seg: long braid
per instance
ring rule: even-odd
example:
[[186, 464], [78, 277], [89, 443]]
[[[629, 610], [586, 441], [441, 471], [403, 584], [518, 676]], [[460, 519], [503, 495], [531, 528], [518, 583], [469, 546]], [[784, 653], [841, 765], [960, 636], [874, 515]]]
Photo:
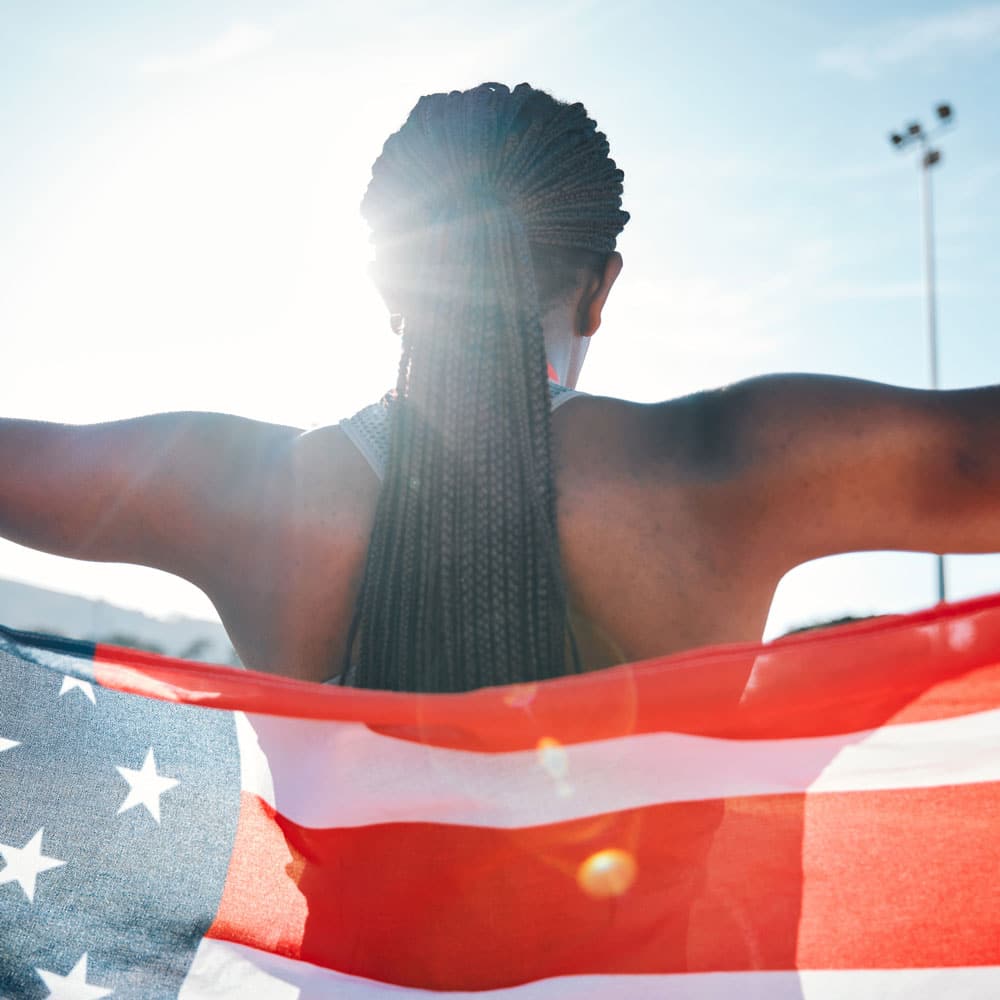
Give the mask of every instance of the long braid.
[[607, 142], [581, 104], [565, 105], [523, 83], [512, 91], [496, 83], [421, 99], [401, 129], [390, 137], [376, 162], [363, 206], [377, 245], [380, 266], [405, 317], [402, 356], [392, 409], [389, 455], [346, 655], [358, 637], [360, 657], [351, 682], [361, 686], [404, 690], [449, 691], [554, 676], [565, 672], [568, 617], [558, 540], [547, 376], [536, 260], [548, 253], [607, 255], [628, 217], [621, 209], [622, 176], [609, 156]]

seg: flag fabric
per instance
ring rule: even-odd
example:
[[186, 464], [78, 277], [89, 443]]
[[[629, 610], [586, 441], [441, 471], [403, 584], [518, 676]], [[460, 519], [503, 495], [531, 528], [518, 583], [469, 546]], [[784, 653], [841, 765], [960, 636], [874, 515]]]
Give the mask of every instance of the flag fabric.
[[1000, 604], [1000, 596], [751, 646], [719, 647], [557, 680], [450, 695], [417, 695], [344, 689], [0, 629], [0, 998], [57, 998], [420, 998], [440, 994], [526, 1000], [574, 998], [953, 998], [1000, 996]]

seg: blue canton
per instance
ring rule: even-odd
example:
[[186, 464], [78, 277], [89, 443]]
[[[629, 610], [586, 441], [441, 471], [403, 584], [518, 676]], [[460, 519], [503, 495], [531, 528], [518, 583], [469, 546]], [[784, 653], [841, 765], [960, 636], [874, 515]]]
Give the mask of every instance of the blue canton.
[[0, 996], [6, 1000], [40, 1000], [51, 997], [134, 1000], [176, 997], [201, 939], [217, 911], [235, 834], [241, 796], [238, 751], [232, 713], [164, 702], [103, 689], [93, 681], [92, 646], [0, 630]]

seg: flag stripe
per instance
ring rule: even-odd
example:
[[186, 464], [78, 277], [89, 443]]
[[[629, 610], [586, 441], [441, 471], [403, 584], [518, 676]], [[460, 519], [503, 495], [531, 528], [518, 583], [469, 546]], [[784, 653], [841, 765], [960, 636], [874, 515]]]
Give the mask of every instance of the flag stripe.
[[[344, 972], [402, 984], [449, 989], [488, 989], [564, 974], [639, 974], [763, 969], [901, 967], [1000, 963], [1000, 920], [992, 877], [1000, 868], [1000, 784], [945, 788], [754, 797], [663, 805], [521, 831], [406, 823], [322, 831], [298, 826], [245, 792], [231, 868], [210, 937], [274, 951]], [[619, 895], [604, 895], [610, 884], [587, 874], [594, 854], [614, 848], [635, 863], [635, 881]]]
[[527, 685], [485, 689], [454, 695], [419, 695], [329, 687], [221, 667], [209, 667], [103, 646], [96, 647], [96, 675], [102, 685], [155, 698], [278, 716], [363, 722], [396, 737], [430, 745], [491, 752], [532, 749], [544, 735], [568, 744], [666, 730], [732, 739], [813, 737], [985, 711], [1000, 704], [1000, 596], [940, 608], [904, 619], [846, 628], [767, 645], [715, 648]]
[[[659, 975], [575, 976], [556, 977], [498, 990], [447, 993], [448, 1000], [640, 1000], [667, 996], [672, 1000], [796, 1000], [856, 1000], [860, 997], [877, 997], [883, 1000], [978, 1000], [1000, 996], [1000, 966], [883, 970], [820, 970]], [[230, 997], [251, 997], [255, 1000], [380, 1000], [422, 1000], [441, 994], [421, 989], [400, 987], [344, 974], [228, 942], [207, 939], [201, 944], [178, 1000], [219, 1000]]]
[[566, 746], [549, 741], [534, 750], [489, 754], [415, 745], [376, 733], [361, 724], [296, 720], [236, 713], [242, 786], [302, 827], [355, 826], [393, 822], [426, 822], [500, 828], [529, 827], [662, 803], [796, 792], [838, 792], [966, 784], [1000, 780], [1000, 709], [951, 719], [896, 725], [872, 731], [806, 739], [733, 741], [670, 733], [648, 734]]

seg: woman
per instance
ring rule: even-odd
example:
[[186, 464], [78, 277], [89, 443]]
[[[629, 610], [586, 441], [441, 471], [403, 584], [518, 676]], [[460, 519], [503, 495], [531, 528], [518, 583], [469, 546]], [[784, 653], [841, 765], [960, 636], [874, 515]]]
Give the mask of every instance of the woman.
[[308, 432], [213, 414], [167, 414], [84, 428], [5, 420], [0, 427], [0, 533], [24, 544], [78, 558], [142, 563], [184, 576], [210, 595], [246, 665], [321, 682], [339, 674], [352, 685], [446, 691], [548, 677], [707, 644], [759, 639], [776, 583], [794, 565], [823, 555], [861, 549], [973, 552], [1000, 549], [1000, 394], [994, 389], [931, 393], [826, 377], [774, 376], [651, 406], [565, 393], [548, 382], [549, 369], [571, 390], [622, 263], [614, 243], [628, 216], [620, 208], [622, 176], [582, 104], [565, 105], [528, 86], [488, 85], [422, 98], [376, 162], [363, 207], [377, 242], [376, 277], [403, 343], [395, 396], [339, 425]]

